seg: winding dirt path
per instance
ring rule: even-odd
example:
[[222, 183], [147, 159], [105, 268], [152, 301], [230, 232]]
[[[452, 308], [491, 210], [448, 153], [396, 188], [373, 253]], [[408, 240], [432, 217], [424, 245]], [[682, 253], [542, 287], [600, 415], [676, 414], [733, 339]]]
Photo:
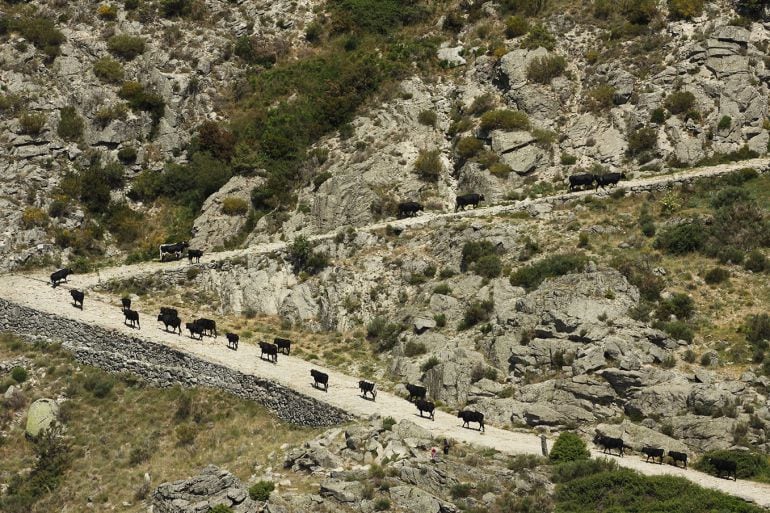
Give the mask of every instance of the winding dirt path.
[[[564, 202], [590, 196], [605, 197], [611, 193], [612, 189], [605, 191], [598, 191], [589, 190], [563, 193], [536, 199], [508, 202], [466, 211], [441, 213], [425, 212], [415, 217], [400, 219], [391, 219], [356, 228], [356, 232], [371, 232], [384, 229], [389, 225], [395, 228], [419, 227], [430, 224], [438, 220], [490, 217], [501, 214], [519, 212], [541, 205]], [[676, 183], [704, 177], [714, 177], [750, 167], [765, 173], [770, 167], [770, 158], [759, 158], [729, 164], [698, 168], [665, 175], [658, 175], [621, 182], [622, 187], [628, 191], [651, 189], [659, 185]], [[140, 277], [168, 270], [185, 268], [189, 265], [186, 259], [173, 262], [162, 262], [155, 261], [107, 268], [77, 277], [79, 286], [89, 288], [102, 282]], [[205, 254], [201, 262], [207, 263], [252, 255], [265, 254], [286, 249], [288, 242], [272, 242], [239, 249]], [[337, 235], [337, 231], [309, 236], [310, 241], [319, 241], [332, 239]], [[43, 279], [47, 279], [47, 275], [37, 273]]]
[[[430, 431], [433, 436], [440, 438], [444, 437], [498, 450], [510, 454], [540, 454], [541, 443], [539, 437], [527, 431], [508, 431], [488, 425], [484, 433], [461, 427], [461, 421], [455, 416], [439, 411], [435, 415], [435, 421], [419, 417], [415, 407], [404, 399], [380, 390], [375, 401], [366, 400], [359, 395], [357, 378], [293, 357], [280, 355], [276, 365], [260, 360], [258, 346], [242, 343], [237, 352], [227, 349], [225, 337], [221, 335], [216, 339], [206, 338], [202, 342], [178, 335], [164, 332], [152, 313], [139, 309], [142, 329], [138, 331], [123, 324], [123, 317], [118, 300], [95, 293], [87, 294], [83, 311], [72, 307], [68, 286], [64, 285], [53, 289], [46, 283], [38, 279], [22, 276], [3, 276], [0, 285], [0, 297], [34, 309], [144, 338], [193, 355], [201, 359], [223, 365], [244, 373], [265, 378], [361, 417], [377, 414], [393, 417], [397, 421], [408, 419]], [[743, 481], [729, 481], [691, 470], [645, 463], [637, 454], [623, 458], [613, 458], [623, 467], [630, 468], [647, 475], [673, 475], [683, 477], [702, 486], [721, 491], [770, 508], [770, 485]], [[311, 387], [310, 368], [322, 370], [330, 375], [328, 393]], [[594, 456], [601, 456], [601, 452], [593, 451]], [[72, 285], [79, 285], [75, 279]]]
[[[445, 437], [512, 454], [540, 454], [540, 439], [534, 434], [524, 431], [508, 431], [488, 426], [485, 433], [462, 428], [460, 419], [437, 410], [434, 422], [420, 418], [412, 404], [394, 395], [380, 391], [375, 402], [360, 397], [356, 378], [297, 358], [280, 355], [276, 365], [260, 360], [258, 348], [250, 344], [242, 344], [237, 352], [227, 350], [224, 335], [215, 340], [208, 338], [201, 342], [163, 331], [152, 312], [145, 311], [137, 304], [143, 327], [140, 331], [124, 326], [118, 298], [92, 292], [87, 293], [84, 310], [72, 308], [67, 284], [52, 290], [46, 275], [5, 275], [0, 278], [0, 297], [31, 308], [141, 337], [246, 373], [266, 378], [358, 416], [377, 414], [391, 416], [396, 420], [409, 419], [428, 430], [436, 437]], [[743, 481], [734, 482], [697, 472], [664, 465], [647, 464], [636, 455], [614, 459], [623, 467], [630, 468], [647, 475], [671, 475], [680, 476], [700, 485], [730, 494], [770, 508], [770, 485]], [[389, 224], [395, 227], [421, 226], [439, 219], [484, 217], [522, 210], [536, 204], [567, 200], [597, 194], [590, 190], [454, 213], [426, 214], [413, 218], [385, 221], [361, 228], [359, 232], [382, 229]], [[639, 189], [701, 177], [715, 176], [746, 167], [753, 167], [763, 171], [770, 165], [770, 159], [755, 159], [734, 164], [697, 169], [670, 175], [658, 176], [623, 182], [624, 189]], [[71, 285], [78, 288], [87, 288], [101, 281], [133, 277], [188, 265], [185, 260], [171, 263], [150, 262], [104, 269], [97, 273], [72, 277]], [[270, 243], [244, 249], [205, 255], [204, 262], [275, 251], [285, 247], [286, 243]], [[330, 385], [327, 393], [311, 387], [310, 368], [322, 370], [330, 375]], [[312, 241], [333, 238], [335, 233], [312, 236]], [[592, 451], [596, 457], [602, 455], [597, 451]]]

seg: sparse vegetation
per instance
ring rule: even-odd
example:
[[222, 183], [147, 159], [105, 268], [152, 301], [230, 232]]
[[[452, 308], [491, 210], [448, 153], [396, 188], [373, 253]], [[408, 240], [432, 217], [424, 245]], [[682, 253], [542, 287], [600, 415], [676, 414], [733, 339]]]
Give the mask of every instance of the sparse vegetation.
[[415, 171], [421, 179], [430, 182], [436, 182], [442, 174], [444, 167], [441, 158], [440, 150], [421, 150], [415, 162], [414, 167]]
[[76, 110], [72, 107], [65, 107], [60, 110], [60, 118], [56, 133], [65, 140], [70, 141], [78, 141], [82, 136], [84, 128], [84, 123], [83, 118], [79, 116]]
[[529, 291], [536, 289], [545, 279], [559, 276], [582, 270], [587, 261], [586, 257], [578, 253], [573, 254], [559, 254], [549, 256], [535, 263], [519, 268], [511, 274], [510, 281], [512, 285], [525, 287], [524, 288]]
[[485, 112], [482, 116], [480, 125], [481, 129], [486, 131], [497, 130], [528, 130], [530, 126], [529, 118], [525, 112], [501, 109]]
[[549, 84], [555, 78], [563, 74], [566, 68], [566, 60], [563, 56], [557, 55], [548, 55], [550, 56], [539, 57], [532, 60], [528, 66], [527, 71], [527, 77], [530, 81], [542, 84]]
[[145, 43], [143, 38], [126, 34], [120, 34], [111, 37], [107, 44], [109, 51], [121, 58], [130, 61], [145, 51]]
[[102, 81], [106, 83], [117, 84], [123, 81], [125, 73], [121, 63], [109, 57], [103, 57], [96, 61], [93, 68], [95, 75]]

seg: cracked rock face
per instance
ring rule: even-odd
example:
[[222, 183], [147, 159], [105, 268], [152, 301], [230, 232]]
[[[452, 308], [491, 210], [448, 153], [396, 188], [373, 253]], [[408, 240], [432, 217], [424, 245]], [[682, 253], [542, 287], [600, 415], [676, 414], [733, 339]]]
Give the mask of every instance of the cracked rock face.
[[253, 513], [258, 511], [258, 504], [249, 498], [248, 491], [238, 478], [228, 472], [213, 465], [209, 465], [203, 469], [199, 475], [188, 479], [160, 485], [152, 495], [152, 505], [157, 513], [204, 513], [215, 506], [222, 504], [231, 508], [235, 513]]

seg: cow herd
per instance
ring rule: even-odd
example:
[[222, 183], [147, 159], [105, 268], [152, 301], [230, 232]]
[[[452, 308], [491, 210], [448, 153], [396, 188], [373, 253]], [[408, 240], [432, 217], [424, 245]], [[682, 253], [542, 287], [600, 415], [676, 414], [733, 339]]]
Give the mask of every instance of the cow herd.
[[[604, 174], [583, 173], [572, 175], [568, 177], [568, 191], [571, 192], [579, 188], [584, 189], [595, 188], [596, 191], [600, 188], [604, 189], [608, 186], [616, 186], [622, 179], [626, 179], [625, 173], [612, 172]], [[456, 196], [455, 208], [454, 211], [465, 210], [465, 207], [470, 206], [477, 208], [480, 202], [485, 201], [484, 194], [470, 193]], [[414, 201], [406, 201], [398, 203], [398, 219], [416, 216], [419, 212], [424, 211], [424, 207], [421, 203]]]
[[[613, 450], [616, 450], [618, 456], [623, 457], [625, 453], [625, 449], [631, 449], [624, 442], [622, 438], [611, 437], [597, 433], [593, 441], [597, 446], [601, 448], [603, 453], [613, 455]], [[734, 480], [737, 480], [737, 465], [735, 461], [714, 457], [708, 457], [707, 460], [716, 472], [718, 477], [725, 475], [729, 478], [732, 476]], [[657, 462], [662, 465], [666, 451], [662, 448], [658, 447], [645, 446], [641, 449], [641, 453], [646, 456], [645, 462]], [[681, 462], [684, 469], [687, 469], [688, 457], [686, 453], [677, 451], [669, 450], [668, 455], [673, 465], [678, 467]]]

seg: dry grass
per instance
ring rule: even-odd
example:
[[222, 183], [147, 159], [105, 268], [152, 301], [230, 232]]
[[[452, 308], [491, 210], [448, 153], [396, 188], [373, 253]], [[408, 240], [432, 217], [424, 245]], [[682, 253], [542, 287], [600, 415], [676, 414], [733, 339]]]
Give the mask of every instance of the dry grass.
[[[123, 511], [142, 511], [146, 510], [134, 496], [142, 484], [145, 471], [152, 477], [152, 489], [162, 482], [190, 477], [207, 464], [220, 465], [246, 481], [262, 467], [282, 468], [280, 445], [294, 445], [317, 435], [319, 430], [296, 427], [279, 421], [260, 405], [211, 389], [161, 389], [140, 386], [131, 379], [117, 379], [111, 392], [101, 400], [79, 385], [86, 374], [92, 373], [110, 380], [104, 372], [78, 365], [66, 352], [57, 351], [46, 355], [25, 345], [20, 349], [13, 349], [10, 336], [0, 339], [0, 360], [26, 353], [40, 365], [31, 373], [33, 386], [26, 385], [24, 392], [30, 402], [40, 397], [58, 397], [65, 394], [69, 399], [63, 407], [67, 417], [66, 428], [74, 447], [72, 463], [57, 491], [39, 501], [31, 512], [62, 511], [86, 511], [90, 497], [98, 510], [107, 510], [116, 505]], [[19, 416], [11, 422], [7, 440], [0, 447], [0, 457], [5, 471], [17, 472], [32, 466], [33, 453], [23, 434], [23, 418]], [[181, 445], [176, 429], [181, 425], [190, 425], [197, 433], [191, 445]], [[293, 486], [309, 486], [304, 475], [290, 475]], [[189, 400], [190, 408], [186, 419], [179, 418], [180, 407]], [[120, 506], [125, 502], [133, 506]]]

